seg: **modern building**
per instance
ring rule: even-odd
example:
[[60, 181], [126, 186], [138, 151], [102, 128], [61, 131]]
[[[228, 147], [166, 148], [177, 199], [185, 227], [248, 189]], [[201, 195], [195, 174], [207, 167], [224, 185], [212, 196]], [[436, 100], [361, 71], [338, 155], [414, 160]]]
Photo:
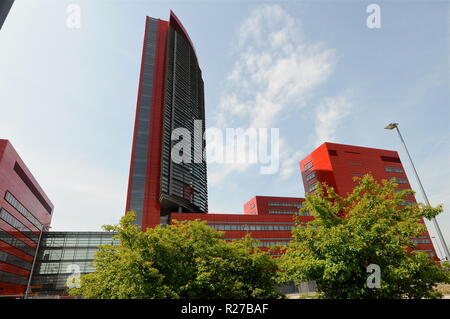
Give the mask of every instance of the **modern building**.
[[53, 205], [9, 141], [0, 139], [0, 296], [7, 296], [22, 295], [25, 291], [29, 278], [40, 237], [49, 225], [52, 217]]
[[[355, 146], [331, 143], [323, 143], [314, 151], [300, 161], [300, 169], [306, 194], [314, 191], [317, 183], [325, 182], [334, 188], [341, 197], [351, 193], [356, 184], [354, 177], [359, 177], [369, 173], [380, 183], [382, 179], [393, 180], [398, 184], [398, 189], [412, 189], [398, 154], [396, 151]], [[421, 236], [412, 240], [417, 244], [416, 249], [428, 253], [431, 257], [436, 258], [437, 256], [428, 231]], [[411, 194], [402, 205], [412, 205], [416, 203], [415, 197]]]
[[[198, 220], [206, 221], [208, 225], [216, 230], [224, 232], [224, 238], [229, 241], [243, 238], [248, 234], [254, 239], [258, 241], [262, 250], [267, 250], [270, 246], [281, 245], [285, 245], [292, 240], [292, 236], [291, 232], [296, 223], [294, 217], [299, 221], [305, 224], [313, 219], [308, 213], [299, 213], [305, 198], [287, 197], [261, 196], [255, 196], [244, 204], [244, 214], [191, 214], [170, 213], [170, 224], [175, 221]], [[277, 251], [270, 255], [278, 256]]]
[[14, 0], [1, 0], [0, 3], [0, 31], [12, 6], [14, 2]]
[[[263, 196], [256, 196], [244, 204], [244, 214], [249, 215], [299, 215], [299, 209], [303, 207], [304, 198], [292, 197], [285, 197]], [[303, 216], [308, 216], [308, 213], [303, 213], [302, 212]]]
[[[126, 208], [127, 211], [135, 211], [137, 216], [136, 223], [144, 229], [167, 223], [169, 212], [186, 212], [207, 213], [207, 186], [206, 163], [203, 159], [205, 121], [203, 81], [195, 50], [187, 32], [172, 10], [168, 21], [146, 17], [144, 40], [137, 103]], [[191, 160], [178, 163], [171, 160], [172, 151], [179, 140], [172, 140], [172, 133], [177, 128], [189, 133], [193, 144], [179, 151], [179, 156], [186, 156]]]
[[[211, 227], [224, 233], [224, 238], [229, 241], [240, 239], [248, 234], [260, 242], [261, 249], [266, 250], [275, 245], [284, 245], [292, 240], [292, 230], [296, 223], [305, 224], [314, 219], [308, 212], [299, 213], [305, 199], [296, 197], [256, 196], [244, 204], [244, 214], [208, 214], [206, 164], [203, 158], [205, 121], [203, 81], [194, 46], [182, 24], [172, 11], [168, 21], [146, 17], [142, 56], [126, 205], [126, 211], [135, 211], [137, 216], [136, 224], [143, 230], [177, 221], [203, 220]], [[94, 270], [92, 262], [99, 245], [106, 244], [118, 245], [118, 240], [113, 240], [114, 232], [44, 232], [50, 224], [53, 206], [45, 194], [8, 141], [0, 140], [0, 296], [22, 296], [29, 283], [33, 296], [65, 295], [67, 279], [72, 275], [88, 273]], [[394, 178], [401, 188], [411, 188], [397, 152], [363, 147], [329, 143], [324, 143], [299, 163], [306, 194], [313, 192], [318, 182], [327, 182], [342, 196], [350, 193], [355, 185], [352, 177], [371, 173], [377, 180]], [[417, 249], [436, 256], [429, 234], [425, 233], [421, 237], [412, 239], [418, 244]], [[183, 148], [176, 148], [183, 139], [183, 134], [188, 134], [193, 143]], [[416, 203], [412, 195], [404, 204], [409, 205]], [[191, 159], [177, 162], [174, 157]], [[278, 256], [279, 252], [271, 250], [271, 256]], [[173, 140], [173, 132], [182, 132]]]
[[100, 245], [118, 245], [119, 241], [112, 238], [117, 233], [109, 232], [45, 232], [42, 237], [32, 277], [31, 288], [34, 297], [39, 296], [56, 296], [66, 294], [67, 288], [67, 283], [70, 276], [89, 273], [95, 270], [93, 263], [94, 255], [98, 250]]
[[[248, 234], [254, 239], [258, 241], [262, 250], [266, 250], [276, 245], [287, 245], [292, 239], [292, 230], [298, 221], [305, 224], [315, 219], [308, 212], [300, 213], [299, 209], [303, 206], [304, 198], [294, 197], [255, 196], [244, 204], [244, 214], [224, 214], [180, 213], [174, 212], [170, 213], [169, 223], [180, 221], [199, 220], [206, 221], [207, 225], [219, 231], [223, 231], [225, 240], [230, 241], [240, 239]], [[408, 181], [397, 152], [393, 151], [346, 145], [329, 143], [324, 143], [300, 162], [302, 176], [306, 193], [313, 192], [317, 182], [326, 182], [335, 188], [339, 194], [344, 195], [350, 192], [355, 185], [352, 177], [360, 176], [370, 172], [377, 180], [395, 178], [399, 184], [399, 188], [410, 188], [409, 184], [402, 181]], [[79, 269], [80, 274], [88, 273], [94, 270], [92, 263], [94, 254], [100, 244], [110, 244], [117, 245], [119, 241], [111, 239], [114, 233], [106, 232], [50, 232], [43, 235], [32, 278], [31, 285], [34, 297], [57, 296], [65, 295], [67, 290], [66, 284], [69, 277], [74, 274], [74, 269]], [[413, 239], [417, 245], [417, 250], [425, 251], [432, 257], [436, 257], [428, 232], [422, 236]], [[285, 293], [294, 293], [300, 291], [314, 291], [313, 283], [306, 283], [308, 287], [297, 287], [290, 285], [282, 288]], [[271, 256], [276, 257], [281, 253], [275, 250], [270, 252]], [[413, 204], [415, 200], [411, 197], [405, 205]]]
[[[269, 197], [257, 196], [248, 202], [255, 201], [255, 198], [260, 198], [261, 202], [260, 211], [253, 209], [251, 213], [237, 214], [199, 214], [191, 213], [187, 214], [179, 213], [170, 213], [170, 223], [174, 223], [174, 221], [182, 221], [199, 220], [206, 221], [208, 226], [216, 230], [224, 232], [224, 239], [228, 241], [240, 239], [249, 234], [253, 239], [257, 240], [263, 250], [275, 245], [285, 245], [292, 240], [292, 230], [296, 223], [294, 217], [301, 223], [305, 224], [314, 219], [309, 214], [299, 215], [299, 208], [303, 200], [302, 198], [280, 197]], [[264, 210], [264, 205], [270, 206], [273, 203], [273, 209]], [[249, 204], [245, 203], [244, 209]], [[271, 255], [277, 256], [276, 252]]]

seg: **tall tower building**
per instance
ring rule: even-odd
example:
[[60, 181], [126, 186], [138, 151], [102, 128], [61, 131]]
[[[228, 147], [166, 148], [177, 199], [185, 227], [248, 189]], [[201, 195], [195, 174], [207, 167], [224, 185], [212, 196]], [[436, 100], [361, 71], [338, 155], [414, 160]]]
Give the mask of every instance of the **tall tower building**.
[[[202, 75], [192, 41], [176, 15], [171, 10], [169, 21], [147, 17], [146, 19], [133, 140], [126, 210], [136, 212], [136, 223], [144, 229], [166, 223], [170, 212], [186, 212], [207, 213], [207, 185], [206, 164], [201, 155], [205, 145], [203, 135], [205, 128], [204, 96]], [[173, 146], [180, 141], [172, 139], [172, 132], [178, 128], [183, 128], [191, 134], [191, 162], [184, 161], [180, 163], [171, 160]]]
[[1, 29], [8, 14], [14, 2], [14, 0], [1, 0], [0, 3], [0, 29]]
[[[357, 183], [352, 178], [362, 176], [369, 173], [379, 182], [383, 179], [389, 180], [394, 179], [398, 185], [398, 189], [412, 189], [400, 159], [398, 153], [395, 151], [363, 147], [331, 143], [323, 143], [310, 154], [300, 161], [300, 168], [306, 194], [313, 192], [317, 184], [324, 182], [333, 187], [340, 196], [346, 196], [352, 192]], [[421, 236], [412, 240], [417, 244], [416, 250], [421, 250], [427, 252], [432, 258], [437, 256], [428, 231]], [[415, 203], [415, 197], [410, 195], [402, 205], [411, 205]]]

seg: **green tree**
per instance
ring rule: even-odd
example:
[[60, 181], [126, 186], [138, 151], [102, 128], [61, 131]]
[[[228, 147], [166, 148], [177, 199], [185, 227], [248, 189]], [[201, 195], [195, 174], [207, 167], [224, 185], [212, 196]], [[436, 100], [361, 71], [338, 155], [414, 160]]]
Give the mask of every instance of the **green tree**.
[[[357, 185], [351, 194], [344, 198], [336, 194], [333, 188], [321, 183], [313, 194], [308, 194], [302, 210], [311, 212], [315, 219], [305, 225], [298, 222], [293, 231], [294, 240], [286, 249], [285, 255], [278, 260], [281, 271], [279, 278], [280, 282], [292, 281], [298, 284], [303, 281], [315, 280], [320, 298], [433, 298], [441, 295], [433, 289], [439, 282], [449, 282], [449, 276], [440, 269], [436, 262], [422, 252], [414, 251], [415, 244], [410, 238], [420, 236], [427, 230], [421, 220], [435, 216], [443, 210], [441, 205], [436, 208], [422, 205], [402, 206], [408, 195], [415, 194], [410, 190], [396, 191], [397, 184], [384, 180], [379, 184], [370, 174], [360, 178], [355, 178]], [[379, 265], [381, 272], [381, 288], [369, 288], [367, 284], [368, 278], [371, 274], [367, 272], [367, 267], [371, 264]]]
[[121, 219], [119, 226], [104, 226], [105, 230], [118, 232], [117, 237], [121, 243], [117, 246], [107, 245], [101, 246], [94, 259], [95, 272], [81, 276], [81, 287], [68, 290], [71, 295], [87, 298], [115, 299], [120, 298], [263, 298], [280, 297], [275, 279], [277, 273], [277, 263], [268, 255], [255, 247], [255, 242], [249, 237], [228, 243], [223, 238], [223, 232], [219, 232], [207, 226], [205, 222], [196, 221], [175, 223], [164, 228], [160, 226], [141, 232], [137, 226], [132, 224], [135, 217], [135, 213], [129, 213]]

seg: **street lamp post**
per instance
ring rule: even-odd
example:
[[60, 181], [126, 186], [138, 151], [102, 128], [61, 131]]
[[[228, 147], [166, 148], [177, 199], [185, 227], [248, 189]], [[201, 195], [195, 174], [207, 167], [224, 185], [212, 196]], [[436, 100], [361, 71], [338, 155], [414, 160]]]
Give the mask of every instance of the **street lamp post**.
[[[391, 123], [384, 128], [389, 130], [396, 129], [397, 132], [404, 147], [413, 170], [415, 176], [422, 194], [425, 200], [425, 203], [429, 206], [431, 206], [428, 199], [416, 170], [409, 152], [407, 148], [406, 144], [400, 132], [398, 127], [398, 123]], [[443, 249], [444, 255], [444, 260], [450, 260], [450, 253], [437, 221], [436, 218], [432, 218], [431, 220], [434, 226]]]
[[48, 231], [50, 227], [48, 226], [43, 226], [40, 233], [37, 245], [31, 268], [26, 287], [25, 293], [23, 297], [24, 299], [28, 299], [29, 296], [31, 292], [31, 282], [35, 267], [36, 261], [40, 247], [41, 242], [43, 234], [43, 233]]
[[[435, 245], [438, 247], [439, 251], [440, 254], [443, 255], [442, 251], [439, 245]], [[434, 236], [431, 237], [436, 241], [437, 241], [436, 237]]]

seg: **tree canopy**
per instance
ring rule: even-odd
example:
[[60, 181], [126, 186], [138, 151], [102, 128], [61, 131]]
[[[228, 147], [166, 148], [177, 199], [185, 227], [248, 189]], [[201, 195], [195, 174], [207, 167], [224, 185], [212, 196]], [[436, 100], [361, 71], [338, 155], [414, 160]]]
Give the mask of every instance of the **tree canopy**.
[[[442, 211], [442, 206], [432, 207], [419, 204], [405, 206], [406, 198], [414, 193], [410, 190], [396, 190], [398, 185], [391, 181], [384, 180], [380, 184], [370, 175], [355, 179], [357, 184], [352, 193], [345, 197], [338, 196], [332, 187], [320, 183], [314, 193], [307, 195], [302, 210], [309, 212], [316, 218], [305, 225], [298, 222], [293, 231], [294, 239], [280, 259], [280, 282], [292, 281], [298, 283], [315, 279], [320, 298], [438, 298], [440, 294], [433, 289], [439, 282], [449, 282], [449, 275], [442, 271], [435, 261], [423, 252], [415, 251], [415, 245], [411, 238], [422, 236], [427, 231], [421, 219], [434, 217]], [[370, 288], [367, 283], [370, 274], [367, 267], [372, 264], [378, 265], [381, 272], [381, 284], [379, 288]]]
[[94, 258], [95, 272], [81, 276], [81, 287], [68, 290], [71, 295], [87, 298], [113, 299], [122, 298], [257, 298], [271, 298], [280, 297], [276, 284], [277, 266], [276, 261], [256, 247], [254, 242], [248, 237], [228, 243], [223, 239], [224, 233], [216, 231], [200, 221], [178, 222], [165, 228], [158, 226], [143, 232], [132, 223], [136, 215], [132, 211], [122, 218], [118, 226], [104, 226], [105, 230], [118, 232], [117, 237], [121, 242], [118, 246], [102, 245]]

